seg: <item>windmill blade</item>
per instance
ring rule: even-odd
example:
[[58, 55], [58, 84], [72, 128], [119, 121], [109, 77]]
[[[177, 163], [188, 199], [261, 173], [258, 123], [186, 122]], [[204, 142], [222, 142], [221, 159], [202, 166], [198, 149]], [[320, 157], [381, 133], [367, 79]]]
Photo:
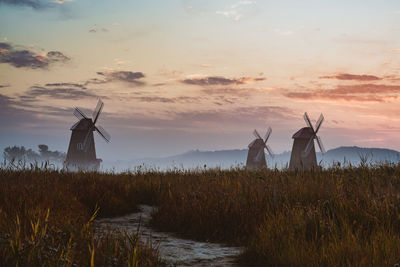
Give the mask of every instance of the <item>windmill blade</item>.
[[310, 152], [312, 147], [313, 147], [314, 141], [314, 136], [312, 136], [309, 141], [305, 149], [302, 153], [302, 157], [306, 157], [308, 156]]
[[316, 124], [315, 134], [317, 133], [321, 125], [324, 120], [324, 117], [322, 113], [321, 114]]
[[111, 137], [106, 131], [105, 129], [100, 126], [95, 126], [95, 130], [104, 138], [106, 142], [110, 142], [111, 138]]
[[269, 145], [266, 145], [265, 147], [271, 157], [274, 158], [274, 154], [272, 150]]
[[74, 110], [73, 114], [80, 120], [83, 119], [87, 119], [87, 117], [80, 109], [76, 107]]
[[100, 100], [102, 99], [99, 99], [96, 107], [93, 113], [93, 121], [94, 119], [93, 123], [95, 124], [101, 112], [104, 105], [104, 103]]
[[311, 128], [314, 133], [314, 129], [312, 125], [308, 115], [306, 111], [304, 115], [304, 117], [303, 115], [305, 121], [306, 121], [307, 126]]
[[262, 139], [260, 135], [257, 131], [256, 128], [253, 132], [253, 135], [258, 139]]
[[266, 144], [268, 139], [269, 139], [270, 136], [272, 131], [271, 127], [269, 127], [267, 133], [265, 134], [264, 141], [265, 139], [264, 143]]
[[84, 140], [83, 144], [83, 148], [86, 153], [90, 145], [89, 139], [90, 133], [92, 130], [91, 126], [90, 128], [89, 128]]
[[318, 145], [322, 154], [325, 154], [326, 152], [326, 151], [323, 145], [321, 138], [318, 136], [316, 137]]
[[260, 147], [259, 151], [254, 159], [255, 162], [260, 162], [263, 154], [264, 152], [264, 147]]

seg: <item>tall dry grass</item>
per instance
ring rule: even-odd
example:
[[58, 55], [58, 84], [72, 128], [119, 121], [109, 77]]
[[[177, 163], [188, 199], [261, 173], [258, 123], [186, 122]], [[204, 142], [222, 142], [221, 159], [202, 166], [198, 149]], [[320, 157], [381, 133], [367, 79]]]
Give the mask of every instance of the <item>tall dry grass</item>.
[[[224, 242], [246, 247], [238, 262], [245, 266], [296, 265], [319, 266], [337, 265], [383, 266], [393, 265], [400, 262], [400, 165], [378, 165], [341, 168], [337, 166], [329, 169], [304, 172], [277, 170], [248, 171], [243, 169], [182, 171], [174, 170], [163, 172], [138, 170], [119, 174], [105, 173], [76, 173], [21, 171], [0, 171], [0, 213], [0, 233], [2, 237], [1, 257], [13, 263], [41, 258], [50, 246], [58, 250], [47, 252], [53, 260], [66, 258], [71, 262], [89, 264], [93, 254], [94, 263], [107, 266], [114, 257], [118, 261], [117, 265], [125, 265], [138, 257], [143, 264], [154, 265], [156, 261], [151, 248], [139, 247], [135, 237], [105, 237], [101, 240], [96, 240], [90, 227], [85, 226], [98, 206], [98, 216], [114, 216], [135, 211], [138, 203], [157, 205], [159, 209], [153, 214], [152, 225], [158, 229], [174, 232], [193, 239]], [[37, 255], [34, 249], [14, 249], [30, 243], [31, 237], [35, 240], [42, 240], [43, 250]], [[51, 239], [40, 234], [44, 224]], [[34, 227], [39, 220], [41, 227]], [[21, 223], [21, 230], [15, 226]]]
[[337, 265], [386, 266], [400, 263], [400, 165], [369, 166], [351, 167], [344, 169], [337, 167], [326, 170], [300, 172], [269, 170], [250, 172], [245, 170], [213, 171], [173, 176], [163, 179], [165, 193], [153, 218], [153, 225], [161, 229], [180, 233], [185, 236], [203, 240], [220, 241], [246, 246], [239, 260], [244, 266], [295, 265], [320, 266]]
[[94, 218], [101, 216], [113, 216], [137, 210], [137, 200], [127, 184], [105, 174], [93, 173], [65, 173], [56, 171], [28, 170], [17, 171], [2, 169], [0, 173], [0, 262], [5, 266], [155, 266], [160, 264], [157, 248], [153, 248], [151, 244], [140, 242], [140, 236], [134, 233], [125, 235], [113, 233], [102, 235], [95, 235]]

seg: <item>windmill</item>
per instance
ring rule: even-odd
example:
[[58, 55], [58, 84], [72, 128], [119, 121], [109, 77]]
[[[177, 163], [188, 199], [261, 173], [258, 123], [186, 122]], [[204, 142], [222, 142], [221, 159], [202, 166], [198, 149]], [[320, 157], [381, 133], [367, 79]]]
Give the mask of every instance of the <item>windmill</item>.
[[324, 116], [321, 114], [316, 124], [314, 129], [308, 116], [307, 112], [304, 113], [304, 119], [308, 127], [304, 127], [295, 133], [292, 138], [294, 139], [289, 167], [291, 169], [311, 169], [317, 166], [316, 155], [314, 144], [314, 140], [315, 138], [321, 151], [324, 155], [325, 150], [321, 140], [319, 136], [317, 136], [318, 130], [319, 130], [324, 119]]
[[266, 160], [265, 158], [264, 147], [272, 158], [273, 157], [273, 153], [271, 149], [267, 144], [268, 139], [271, 134], [272, 130], [269, 126], [267, 133], [265, 135], [264, 140], [257, 131], [255, 129], [253, 133], [256, 138], [253, 142], [250, 143], [248, 147], [249, 149], [246, 163], [246, 167], [250, 169], [254, 169], [266, 167]]
[[68, 150], [65, 163], [65, 167], [69, 170], [98, 170], [101, 160], [96, 158], [95, 143], [93, 133], [95, 130], [106, 142], [110, 142], [110, 135], [100, 126], [96, 126], [96, 123], [103, 108], [104, 104], [100, 98], [91, 118], [87, 117], [79, 108], [75, 108], [73, 114], [80, 120], [70, 128], [72, 132]]

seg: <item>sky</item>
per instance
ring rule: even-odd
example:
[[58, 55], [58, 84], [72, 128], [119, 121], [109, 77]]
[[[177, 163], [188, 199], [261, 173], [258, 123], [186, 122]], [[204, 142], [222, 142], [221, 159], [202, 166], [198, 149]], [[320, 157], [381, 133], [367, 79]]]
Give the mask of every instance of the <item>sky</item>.
[[196, 149], [204, 150], [245, 149], [254, 138], [252, 133], [255, 128], [263, 135], [269, 127], [273, 129], [269, 144], [275, 153], [291, 150], [292, 135], [306, 125], [302, 115], [307, 111], [314, 124], [322, 112], [325, 118], [319, 133], [327, 150], [341, 146], [379, 147], [400, 150], [400, 99], [400, 1], [383, 0], [285, 0], [281, 1], [179, 0], [0, 0], [0, 149], [10, 145], [22, 145], [31, 149], [44, 142], [52, 150], [67, 151], [71, 133], [69, 129], [78, 120], [73, 114], [74, 107], [79, 107], [90, 117], [100, 97], [105, 105], [98, 122], [111, 136], [111, 143], [106, 143], [97, 134], [95, 138], [98, 157], [107, 160], [113, 160], [168, 156]]

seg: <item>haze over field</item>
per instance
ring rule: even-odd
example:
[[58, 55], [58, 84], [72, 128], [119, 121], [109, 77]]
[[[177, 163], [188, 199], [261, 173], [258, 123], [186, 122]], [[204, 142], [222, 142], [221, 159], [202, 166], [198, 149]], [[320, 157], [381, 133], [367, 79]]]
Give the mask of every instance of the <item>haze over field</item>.
[[72, 113], [75, 106], [80, 107], [90, 116], [100, 96], [106, 105], [99, 122], [112, 136], [111, 144], [107, 144], [96, 135], [97, 156], [107, 161], [126, 160], [150, 157], [164, 157], [198, 149], [205, 151], [244, 149], [253, 140], [252, 131], [256, 127], [262, 135], [270, 125], [273, 129], [269, 144], [277, 154], [291, 149], [293, 133], [305, 125], [302, 115], [306, 110], [314, 121], [323, 112], [325, 121], [319, 133], [327, 150], [342, 146], [379, 147], [400, 150], [400, 99], [400, 2], [371, 0], [303, 1], [173, 0], [169, 1], [87, 0], [0, 0], [0, 151], [11, 145], [22, 145], [29, 148], [36, 148], [38, 144], [47, 144], [51, 149], [66, 152], [70, 136], [70, 128], [77, 120]]

